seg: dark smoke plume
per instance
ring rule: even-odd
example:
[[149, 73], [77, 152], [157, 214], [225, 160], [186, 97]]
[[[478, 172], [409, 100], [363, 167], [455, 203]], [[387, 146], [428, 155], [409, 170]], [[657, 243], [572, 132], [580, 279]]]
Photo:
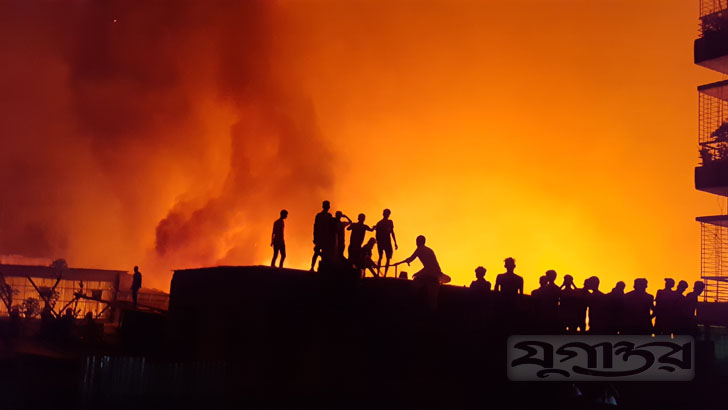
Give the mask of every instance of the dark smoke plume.
[[259, 256], [251, 244], [267, 236], [271, 219], [280, 208], [321, 197], [332, 185], [331, 157], [316, 126], [314, 109], [287, 69], [292, 66], [280, 44], [289, 37], [272, 1], [115, 1], [32, 2], [18, 1], [0, 2], [0, 89], [0, 134], [3, 141], [0, 172], [0, 254], [18, 254], [30, 257], [65, 257], [72, 266], [129, 267], [143, 259], [158, 269], [217, 263], [249, 263]]

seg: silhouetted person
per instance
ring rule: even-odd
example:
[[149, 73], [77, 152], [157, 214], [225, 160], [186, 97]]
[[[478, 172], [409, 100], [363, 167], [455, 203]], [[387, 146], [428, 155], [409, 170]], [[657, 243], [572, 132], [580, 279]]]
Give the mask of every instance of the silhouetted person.
[[599, 290], [600, 281], [598, 277], [592, 276], [584, 283], [590, 292], [587, 298], [589, 313], [590, 333], [599, 334], [605, 334], [609, 332], [609, 318], [610, 314], [608, 300], [607, 296]]
[[555, 283], [557, 276], [557, 272], [554, 270], [548, 270], [545, 274], [547, 281], [547, 288], [551, 292], [553, 292], [557, 297], [560, 292], [560, 290], [559, 286], [555, 284]]
[[689, 287], [688, 283], [684, 280], [680, 280], [675, 291], [677, 296], [678, 295], [683, 297], [685, 296], [684, 294], [685, 290]]
[[94, 319], [92, 312], [87, 312], [84, 318], [84, 322], [82, 332], [82, 336], [84, 340], [88, 343], [95, 343], [99, 341], [100, 337], [99, 331]]
[[[337, 211], [335, 214], [334, 220], [336, 236], [336, 254], [340, 259], [344, 259], [345, 241], [345, 233], [346, 229], [352, 222], [350, 218], [342, 213], [341, 211]], [[345, 218], [346, 222], [342, 221], [341, 218]]]
[[557, 284], [556, 286], [556, 271], [552, 269], [546, 271], [545, 278], [546, 276], [546, 288], [544, 289], [543, 300], [544, 298], [545, 319], [548, 330], [553, 331], [558, 327], [558, 320], [559, 298], [561, 295], [561, 290]]
[[359, 255], [367, 231], [373, 231], [375, 230], [364, 223], [366, 218], [365, 214], [359, 213], [357, 223], [352, 223], [345, 229], [351, 231], [348, 250], [348, 256], [350, 261], [357, 266], [361, 268], [358, 264], [361, 259]]
[[672, 278], [665, 278], [665, 287], [657, 291], [655, 296], [654, 311], [655, 322], [654, 329], [656, 334], [669, 334], [672, 327], [672, 323], [670, 323], [674, 313], [675, 297], [673, 289], [675, 283]]
[[333, 221], [333, 217], [329, 212], [330, 206], [330, 202], [326, 200], [322, 202], [322, 211], [317, 214], [315, 218], [313, 233], [314, 253], [312, 258], [310, 271], [314, 271], [315, 265], [318, 257], [321, 256], [322, 260], [330, 258], [334, 248], [335, 242], [335, 234]]
[[684, 314], [686, 302], [686, 297], [684, 293], [689, 286], [687, 282], [681, 279], [678, 284], [676, 289], [672, 294], [672, 299], [670, 304], [668, 307], [668, 328], [666, 333], [683, 334], [687, 328]]
[[646, 279], [639, 278], [634, 280], [634, 289], [625, 295], [625, 319], [624, 324], [625, 330], [625, 334], [652, 334], [652, 322], [653, 296], [647, 293], [646, 290], [648, 283]]
[[559, 327], [558, 311], [559, 297], [550, 286], [549, 279], [550, 275], [542, 275], [538, 280], [539, 288], [531, 292], [531, 318], [533, 322], [532, 326], [540, 333], [552, 333], [557, 331]]
[[586, 332], [586, 319], [588, 304], [588, 302], [590, 295], [589, 289], [590, 287], [589, 279], [584, 280], [582, 288], [576, 292], [576, 308], [575, 308], [578, 327], [580, 332]]
[[44, 338], [49, 339], [53, 338], [56, 328], [55, 324], [55, 319], [51, 310], [51, 308], [47, 303], [42, 310], [40, 316], [41, 320], [41, 324], [40, 333]]
[[357, 253], [359, 260], [355, 264], [362, 272], [362, 276], [366, 276], [366, 270], [370, 271], [373, 277], [378, 277], [379, 273], [374, 269], [376, 266], [373, 260], [373, 248], [376, 242], [375, 238], [370, 238], [367, 242]]
[[486, 269], [480, 266], [475, 269], [476, 280], [472, 281], [470, 285], [470, 288], [478, 292], [489, 292], [491, 289], [491, 283], [485, 279]]
[[134, 266], [134, 272], [132, 280], [131, 290], [134, 308], [135, 307], [136, 309], [138, 293], [142, 286], [142, 275], [139, 270], [138, 266]]
[[437, 304], [437, 297], [440, 283], [446, 283], [450, 280], [449, 276], [443, 274], [434, 252], [431, 248], [425, 246], [426, 240], [425, 236], [421, 235], [416, 238], [416, 243], [417, 247], [411, 256], [400, 263], [406, 262], [408, 265], [416, 259], [420, 261], [423, 266], [423, 268], [412, 276], [414, 281], [425, 289], [427, 304], [433, 310]]
[[693, 290], [685, 296], [684, 309], [683, 313], [686, 326], [685, 332], [696, 337], [698, 334], [698, 325], [696, 315], [696, 311], [698, 303], [698, 298], [704, 290], [705, 286], [704, 282], [700, 281], [696, 281], [694, 284]]
[[609, 333], [614, 334], [621, 333], [624, 325], [624, 299], [625, 295], [624, 291], [626, 286], [624, 282], [618, 281], [615, 286], [609, 294], [607, 294], [610, 315], [608, 317], [608, 329]]
[[383, 219], [381, 220], [375, 225], [378, 254], [377, 271], [381, 266], [381, 262], [383, 254], [386, 254], [386, 264], [384, 272], [384, 276], [385, 278], [393, 255], [392, 240], [394, 241], [394, 249], [398, 249], [396, 238], [393, 226], [393, 221], [389, 218], [392, 212], [388, 209], [384, 209], [383, 214]]
[[286, 252], [284, 234], [284, 221], [288, 215], [288, 211], [284, 209], [280, 211], [280, 218], [274, 222], [273, 227], [271, 241], [271, 245], [274, 251], [271, 263], [271, 267], [275, 267], [275, 263], [279, 253], [280, 253], [279, 267], [283, 269], [283, 264], [286, 257]]
[[564, 275], [563, 283], [560, 288], [560, 294], [559, 315], [561, 322], [560, 326], [562, 330], [567, 330], [572, 333], [581, 325], [583, 326], [584, 319], [579, 317], [581, 295], [581, 290], [577, 288], [573, 281], [573, 277], [570, 275]]
[[495, 287], [495, 291], [507, 296], [523, 295], [523, 278], [515, 273], [514, 270], [516, 266], [514, 258], [509, 257], [504, 260], [504, 267], [506, 268], [506, 272], [498, 275], [496, 279]]
[[416, 278], [422, 281], [440, 283], [443, 278], [443, 274], [434, 252], [431, 248], [425, 246], [426, 239], [422, 234], [416, 238], [416, 243], [417, 247], [411, 256], [404, 260], [403, 262], [409, 264], [418, 258], [424, 267], [422, 269], [413, 275], [413, 279]]
[[547, 287], [548, 283], [547, 276], [543, 275], [539, 277], [539, 288], [535, 289], [531, 294], [535, 299], [539, 299], [543, 297], [542, 296]]
[[61, 339], [66, 340], [70, 339], [73, 329], [74, 322], [75, 320], [75, 316], [74, 312], [72, 308], [67, 308], [64, 315], [59, 319], [59, 324], [60, 324], [59, 328], [61, 333]]

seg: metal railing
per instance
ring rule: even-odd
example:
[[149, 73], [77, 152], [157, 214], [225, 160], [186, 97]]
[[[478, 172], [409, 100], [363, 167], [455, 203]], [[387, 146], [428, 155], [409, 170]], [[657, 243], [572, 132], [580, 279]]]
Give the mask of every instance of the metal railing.
[[703, 36], [708, 33], [717, 32], [728, 29], [728, 0], [700, 0], [700, 24], [699, 29], [701, 36]]
[[728, 228], [715, 224], [701, 222], [701, 277], [705, 281], [706, 286], [703, 296], [704, 301], [716, 302], [724, 302], [728, 301]]

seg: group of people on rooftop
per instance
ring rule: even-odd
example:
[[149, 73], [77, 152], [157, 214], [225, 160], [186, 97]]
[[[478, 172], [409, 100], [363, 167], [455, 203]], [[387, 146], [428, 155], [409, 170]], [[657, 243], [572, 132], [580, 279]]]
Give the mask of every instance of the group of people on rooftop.
[[[425, 245], [426, 239], [421, 235], [416, 238], [417, 248], [409, 258], [397, 263], [391, 263], [394, 251], [398, 246], [390, 209], [383, 209], [382, 218], [372, 227], [366, 224], [366, 215], [360, 212], [355, 223], [339, 210], [333, 216], [330, 212], [330, 201], [322, 201], [322, 211], [315, 216], [313, 231], [313, 254], [310, 268], [313, 272], [320, 257], [319, 267], [349, 266], [359, 270], [364, 277], [368, 271], [375, 277], [386, 277], [390, 267], [404, 263], [409, 264], [416, 259], [420, 260], [423, 266], [422, 270], [413, 275], [413, 279], [446, 283], [451, 279], [441, 271], [434, 251]], [[284, 221], [288, 215], [287, 210], [281, 210], [279, 219], [274, 221], [271, 242], [274, 252], [271, 266], [275, 268], [277, 259], [282, 269], [286, 255], [284, 233]], [[367, 232], [375, 232], [374, 236], [364, 243]], [[377, 246], [378, 258], [375, 263], [373, 257], [375, 244]], [[346, 245], [346, 231], [350, 231], [348, 249]], [[346, 249], [348, 254], [344, 255]]]
[[[681, 279], [676, 288], [674, 279], [666, 278], [664, 288], [657, 291], [655, 298], [646, 291], [648, 283], [643, 277], [634, 280], [633, 290], [625, 293], [625, 282], [619, 281], [609, 293], [604, 293], [599, 289], [600, 279], [594, 275], [585, 279], [581, 288], [576, 287], [572, 275], [564, 275], [561, 285], [556, 284], [557, 274], [556, 270], [548, 270], [539, 280], [539, 287], [531, 293], [532, 305], [532, 314], [540, 325], [540, 331], [545, 333], [580, 332], [587, 332], [600, 334], [694, 334], [698, 331], [695, 316], [698, 299], [705, 287], [703, 281], [696, 281], [691, 292], [684, 294], [689, 285]], [[512, 258], [505, 258], [506, 272], [497, 276], [495, 291], [508, 299], [523, 293], [523, 279], [514, 272], [516, 261]], [[470, 288], [476, 293], [483, 295], [490, 293], [491, 285], [485, 278], [486, 268], [479, 267], [475, 269], [476, 280], [471, 283]]]
[[[657, 292], [655, 297], [647, 293], [647, 280], [643, 278], [634, 279], [634, 290], [625, 293], [625, 283], [620, 280], [608, 294], [599, 290], [600, 280], [596, 275], [585, 279], [581, 288], [576, 287], [572, 275], [564, 275], [561, 286], [556, 284], [557, 272], [549, 269], [539, 280], [540, 287], [532, 292], [534, 315], [538, 317], [543, 332], [586, 332], [588, 327], [590, 333], [613, 334], [646, 334], [695, 333], [697, 324], [694, 315], [699, 295], [704, 291], [704, 282], [696, 281], [691, 292], [684, 294], [688, 287], [687, 281], [680, 281], [674, 291], [675, 281], [670, 278], [665, 279], [665, 287]], [[415, 281], [431, 289], [450, 281], [450, 277], [443, 273], [433, 250], [426, 246], [426, 238], [421, 235], [416, 238], [417, 248], [411, 256], [400, 262], [391, 264], [393, 253], [398, 247], [390, 210], [384, 209], [382, 218], [373, 228], [365, 224], [366, 217], [362, 212], [355, 223], [340, 211], [330, 214], [330, 201], [322, 201], [322, 211], [315, 216], [313, 232], [314, 253], [311, 262], [311, 272], [320, 258], [319, 268], [348, 266], [359, 270], [363, 277], [368, 270], [374, 277], [386, 276], [390, 267], [419, 259], [424, 267], [412, 276]], [[485, 296], [493, 291], [506, 301], [523, 294], [524, 279], [515, 273], [515, 260], [509, 257], [504, 260], [505, 273], [499, 274], [491, 292], [491, 283], [485, 279], [486, 269], [481, 266], [475, 269], [476, 280], [469, 285], [475, 294]], [[287, 210], [281, 210], [279, 219], [274, 222], [271, 243], [274, 253], [270, 266], [274, 267], [280, 254], [279, 267], [283, 267], [285, 258], [284, 221], [288, 215]], [[350, 231], [348, 257], [344, 257], [346, 238], [346, 231]], [[373, 262], [373, 247], [377, 244], [378, 262]], [[364, 243], [367, 232], [375, 232], [375, 236]], [[432, 304], [438, 292], [434, 290], [429, 293]], [[382, 258], [386, 257], [382, 274]]]

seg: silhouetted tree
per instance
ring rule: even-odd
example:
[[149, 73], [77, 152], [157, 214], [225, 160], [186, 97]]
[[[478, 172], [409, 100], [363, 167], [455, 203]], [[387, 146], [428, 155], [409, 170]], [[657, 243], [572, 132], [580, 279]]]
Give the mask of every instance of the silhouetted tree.
[[12, 286], [6, 283], [4, 276], [0, 273], [0, 298], [5, 305], [7, 310], [9, 314], [12, 312], [13, 296], [19, 292], [18, 290], [12, 288]]
[[40, 302], [35, 298], [32, 297], [25, 299], [21, 305], [21, 310], [25, 318], [32, 318], [36, 316], [40, 311]]

